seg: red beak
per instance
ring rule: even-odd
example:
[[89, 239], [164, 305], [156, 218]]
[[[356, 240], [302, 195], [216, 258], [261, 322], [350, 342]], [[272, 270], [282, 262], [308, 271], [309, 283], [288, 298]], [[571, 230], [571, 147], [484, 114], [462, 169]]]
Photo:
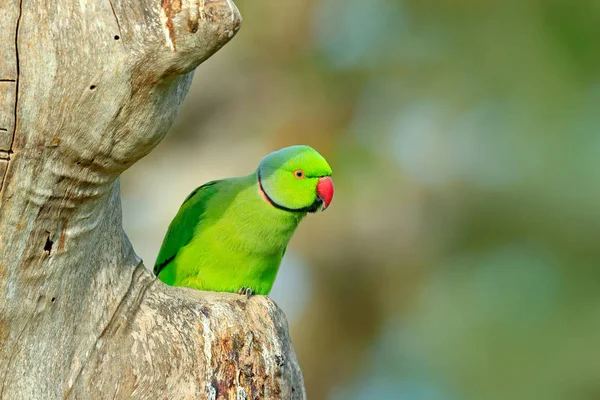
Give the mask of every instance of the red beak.
[[334, 193], [334, 187], [332, 179], [329, 177], [321, 177], [318, 182], [316, 189], [317, 195], [323, 202], [323, 206], [322, 211], [324, 211], [330, 204], [332, 200]]

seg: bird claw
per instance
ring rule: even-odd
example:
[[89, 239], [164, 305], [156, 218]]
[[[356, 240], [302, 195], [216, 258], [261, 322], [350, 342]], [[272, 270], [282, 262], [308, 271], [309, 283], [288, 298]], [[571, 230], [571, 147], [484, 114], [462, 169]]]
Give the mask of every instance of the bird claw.
[[236, 292], [241, 295], [246, 295], [248, 299], [249, 298], [253, 295], [253, 291], [251, 288], [247, 288], [243, 286]]

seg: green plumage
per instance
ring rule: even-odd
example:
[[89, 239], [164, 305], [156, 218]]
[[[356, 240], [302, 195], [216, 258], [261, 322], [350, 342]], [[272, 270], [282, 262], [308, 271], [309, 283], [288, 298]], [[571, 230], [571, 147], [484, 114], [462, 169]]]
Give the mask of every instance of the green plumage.
[[[298, 224], [307, 213], [316, 211], [322, 202], [316, 191], [319, 179], [331, 175], [331, 169], [327, 163], [316, 151], [306, 146], [293, 146], [271, 154], [264, 158], [256, 172], [246, 176], [210, 182], [194, 190], [184, 202], [169, 227], [156, 261], [154, 271], [158, 278], [169, 285], [190, 287], [201, 290], [237, 292], [243, 287], [250, 288], [256, 294], [269, 294], [287, 245]], [[306, 175], [300, 180], [296, 175], [299, 169]]]

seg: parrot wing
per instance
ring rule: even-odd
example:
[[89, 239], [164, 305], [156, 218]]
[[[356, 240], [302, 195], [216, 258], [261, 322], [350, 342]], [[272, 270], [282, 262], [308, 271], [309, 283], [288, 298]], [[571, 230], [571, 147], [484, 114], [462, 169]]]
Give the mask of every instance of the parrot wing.
[[154, 267], [154, 273], [157, 277], [161, 270], [167, 266], [176, 256], [182, 248], [188, 244], [193, 237], [197, 226], [205, 214], [208, 199], [215, 193], [215, 185], [220, 181], [211, 181], [195, 189], [184, 201], [175, 217], [171, 223], [164, 239], [156, 261]]

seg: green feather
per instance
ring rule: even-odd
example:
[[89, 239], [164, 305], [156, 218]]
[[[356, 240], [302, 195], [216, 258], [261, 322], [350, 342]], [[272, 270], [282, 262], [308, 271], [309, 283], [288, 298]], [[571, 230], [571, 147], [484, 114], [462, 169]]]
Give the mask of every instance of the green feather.
[[184, 201], [177, 214], [170, 225], [154, 266], [154, 274], [158, 276], [161, 271], [173, 260], [181, 248], [189, 243], [193, 236], [195, 229], [203, 215], [206, 207], [206, 201], [214, 191], [213, 188], [218, 181], [211, 181], [195, 189]]

